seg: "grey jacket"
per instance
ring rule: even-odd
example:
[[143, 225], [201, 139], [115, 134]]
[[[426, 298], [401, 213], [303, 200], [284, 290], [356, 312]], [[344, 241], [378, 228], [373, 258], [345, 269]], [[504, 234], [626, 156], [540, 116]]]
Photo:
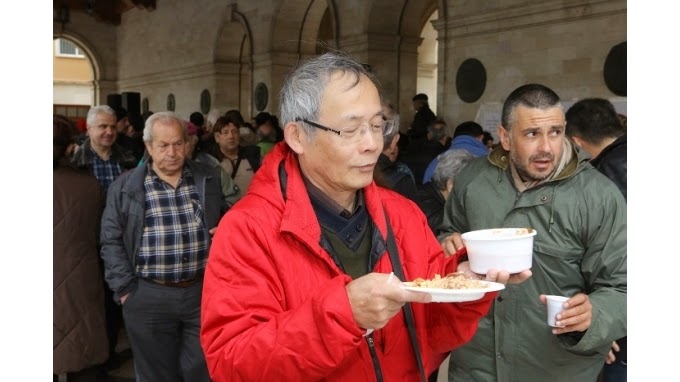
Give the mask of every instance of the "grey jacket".
[[[108, 192], [106, 204], [102, 219], [100, 242], [102, 246], [101, 255], [105, 265], [105, 278], [109, 286], [114, 292], [114, 300], [119, 301], [120, 297], [128, 293], [136, 288], [135, 260], [141, 240], [144, 226], [145, 203], [144, 182], [147, 168], [146, 163], [123, 174], [111, 184]], [[209, 229], [217, 226], [227, 207], [222, 191], [219, 170], [207, 164], [187, 160], [185, 164], [192, 172], [204, 210], [204, 224]]]
[[[479, 229], [509, 227], [533, 227], [536, 231], [531, 278], [518, 285], [509, 285], [499, 295], [487, 316], [480, 321], [478, 329], [471, 342], [453, 351], [451, 356], [450, 377], [457, 382], [474, 381], [552, 381], [595, 381], [613, 340], [623, 337], [627, 331], [627, 223], [626, 202], [614, 184], [591, 166], [579, 150], [573, 149], [573, 159], [553, 180], [519, 193], [511, 180], [508, 152], [499, 147], [486, 157], [471, 162], [457, 177], [454, 189], [447, 200], [442, 227], [446, 233], [439, 236], [440, 240], [452, 232], [463, 232]], [[587, 294], [592, 305], [592, 323], [586, 332], [553, 335], [546, 323], [546, 309], [539, 299], [540, 294], [572, 296], [581, 292]]]

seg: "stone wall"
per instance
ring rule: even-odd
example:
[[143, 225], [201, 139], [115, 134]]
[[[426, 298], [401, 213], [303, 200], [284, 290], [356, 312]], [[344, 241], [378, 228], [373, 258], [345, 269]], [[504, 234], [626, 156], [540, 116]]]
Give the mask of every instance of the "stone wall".
[[[73, 13], [63, 33], [81, 44], [94, 60], [96, 93], [100, 102], [105, 102], [107, 93], [138, 92], [148, 100], [151, 111], [165, 111], [168, 94], [174, 94], [177, 113], [186, 118], [192, 112], [200, 110], [200, 94], [205, 88], [211, 93], [212, 107], [225, 111], [232, 108], [241, 109], [246, 118], [256, 114], [252, 94], [255, 85], [261, 82], [267, 86], [269, 95], [266, 111], [278, 114], [278, 93], [288, 71], [300, 59], [310, 55], [310, 42], [296, 43], [298, 37], [308, 40], [323, 30], [333, 32], [329, 44], [350, 51], [360, 60], [373, 66], [390, 99], [402, 116], [402, 131], [407, 129], [413, 117], [411, 97], [416, 93], [417, 53], [421, 30], [435, 9], [440, 17], [432, 23], [438, 35], [436, 108], [439, 116], [445, 118], [450, 126], [474, 117], [482, 104], [502, 102], [512, 89], [526, 82], [540, 82], [552, 87], [566, 100], [589, 96], [614, 97], [605, 86], [602, 72], [605, 59], [611, 47], [627, 39], [627, 9], [625, 0], [567, 0], [540, 2], [512, 1], [425, 0], [416, 2], [401, 0], [339, 0], [329, 3], [317, 0], [308, 8], [309, 0], [237, 0], [222, 2], [210, 0], [162, 0], [153, 11], [134, 8], [124, 13], [119, 26], [98, 23], [85, 14]], [[487, 77], [486, 88], [480, 99], [472, 103], [463, 102], [457, 94], [455, 80], [459, 64], [468, 58], [476, 58], [484, 64]], [[54, 24], [54, 36], [61, 34], [60, 25]]]

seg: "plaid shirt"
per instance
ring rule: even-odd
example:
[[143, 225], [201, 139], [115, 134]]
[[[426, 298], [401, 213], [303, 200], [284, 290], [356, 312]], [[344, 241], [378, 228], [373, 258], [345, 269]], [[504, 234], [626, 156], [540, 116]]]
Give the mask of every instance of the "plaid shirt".
[[145, 194], [145, 213], [142, 239], [136, 259], [136, 272], [138, 277], [173, 282], [192, 280], [202, 273], [207, 261], [208, 251], [208, 231], [205, 226], [203, 206], [201, 204], [197, 188], [190, 170], [185, 166], [176, 189], [158, 177], [148, 162], [144, 184]]
[[121, 167], [118, 162], [114, 160], [112, 156], [107, 160], [101, 159], [95, 151], [91, 148], [93, 155], [93, 166], [92, 166], [94, 175], [102, 186], [105, 192], [107, 191], [110, 185], [121, 173]]

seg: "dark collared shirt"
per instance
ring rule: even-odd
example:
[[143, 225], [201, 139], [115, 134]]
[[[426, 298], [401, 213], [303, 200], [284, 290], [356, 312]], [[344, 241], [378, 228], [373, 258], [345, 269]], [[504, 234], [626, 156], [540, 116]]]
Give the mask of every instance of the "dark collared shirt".
[[110, 185], [121, 173], [121, 167], [117, 161], [113, 159], [113, 156], [110, 156], [108, 160], [103, 160], [94, 150], [90, 148], [93, 154], [93, 166], [92, 166], [94, 175], [102, 186], [105, 192], [107, 191]]
[[145, 195], [145, 213], [142, 240], [136, 259], [136, 270], [138, 277], [171, 282], [191, 280], [202, 274], [207, 261], [208, 233], [204, 221], [204, 212], [193, 176], [187, 165], [184, 169], [176, 189], [158, 177], [151, 167], [151, 162], [149, 162], [144, 183]]

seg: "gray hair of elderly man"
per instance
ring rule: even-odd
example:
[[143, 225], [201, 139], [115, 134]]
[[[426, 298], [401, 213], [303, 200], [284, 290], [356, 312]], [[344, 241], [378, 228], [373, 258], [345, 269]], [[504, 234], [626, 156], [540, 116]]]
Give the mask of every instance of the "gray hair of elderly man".
[[[381, 101], [383, 99], [381, 86], [374, 74], [367, 70], [366, 66], [358, 62], [345, 53], [334, 51], [310, 58], [300, 62], [287, 76], [280, 93], [280, 120], [282, 126], [297, 119], [306, 119], [312, 121], [318, 120], [323, 94], [333, 75], [339, 72], [344, 74], [348, 74], [354, 77], [354, 82], [351, 87], [355, 86], [359, 83], [361, 75], [366, 76], [377, 88]], [[313, 137], [317, 129], [304, 123], [302, 125], [309, 137]]]
[[438, 163], [436, 167], [431, 181], [438, 190], [446, 190], [448, 181], [454, 179], [467, 164], [475, 158], [475, 157], [466, 150], [462, 149], [455, 149], [453, 150], [449, 150], [439, 155], [438, 159], [439, 159]]
[[94, 126], [96, 119], [97, 115], [102, 114], [107, 114], [111, 115], [116, 119], [116, 114], [114, 109], [107, 105], [99, 105], [93, 107], [89, 109], [86, 117], [86, 126]]
[[143, 132], [143, 141], [148, 143], [153, 141], [152, 128], [155, 123], [160, 121], [164, 124], [177, 124], [182, 128], [183, 137], [185, 141], [188, 139], [188, 133], [186, 123], [173, 112], [171, 111], [165, 111], [163, 112], [158, 112], [153, 114], [146, 120]]

